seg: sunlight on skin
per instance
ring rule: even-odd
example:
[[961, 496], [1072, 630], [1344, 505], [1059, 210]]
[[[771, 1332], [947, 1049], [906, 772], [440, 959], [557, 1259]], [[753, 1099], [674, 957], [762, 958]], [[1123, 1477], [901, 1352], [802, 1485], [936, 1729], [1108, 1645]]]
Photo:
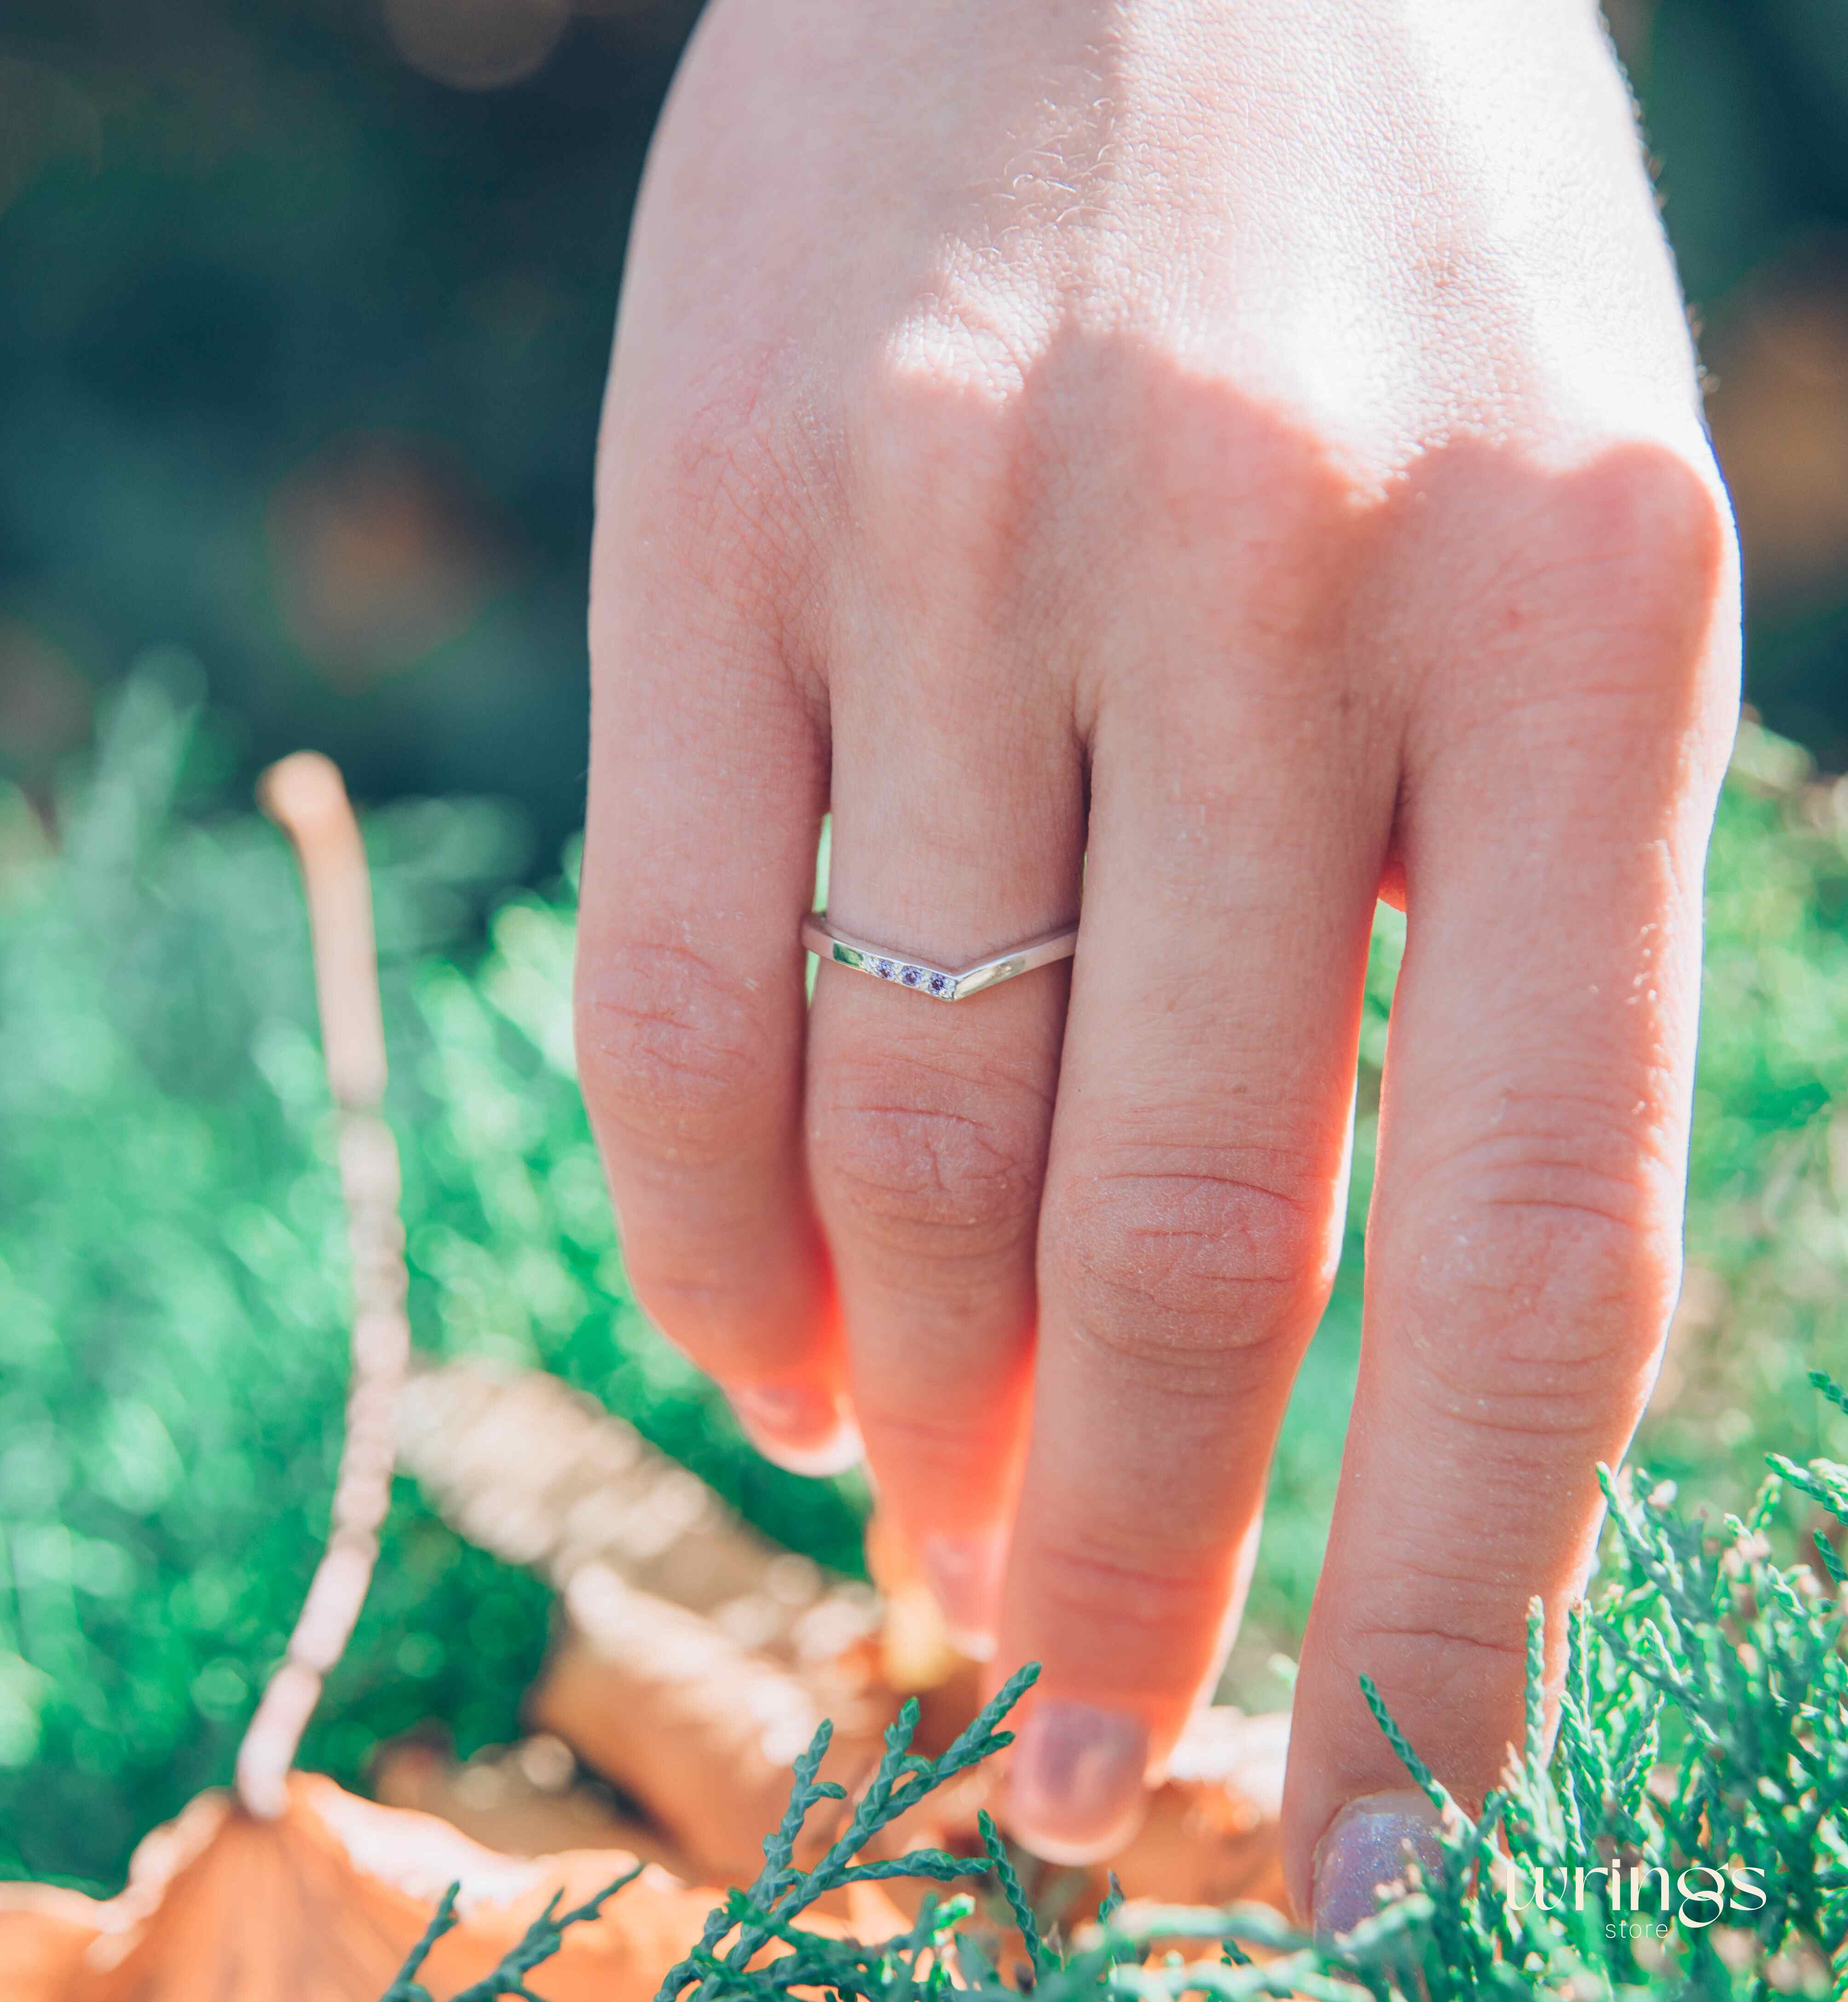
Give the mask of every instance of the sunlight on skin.
[[[634, 236], [602, 442], [592, 620], [595, 706], [578, 1002], [581, 1067], [640, 1299], [789, 1463], [830, 1464], [863, 1435], [881, 1497], [992, 1669], [1045, 1663], [1015, 1754], [1014, 1832], [1049, 1856], [1093, 1854], [1117, 1838], [1223, 1655], [1240, 1599], [1278, 1423], [1338, 1253], [1367, 938], [1382, 891], [1405, 902], [1410, 928], [1384, 1090], [1362, 1379], [1330, 1550], [1304, 1648], [1285, 1827], [1293, 1890], [1342, 1805], [1402, 1784], [1358, 1690], [1362, 1668], [1461, 1796], [1490, 1784], [1520, 1707], [1527, 1593], [1557, 1610], [1584, 1575], [1601, 1510], [1592, 1465], [1620, 1456], [1653, 1376], [1677, 1281], [1705, 838], [1737, 708], [1738, 598], [1731, 521], [1702, 432], [1686, 325], [1619, 77], [1588, 4], [1233, 6], [1076, 0], [1050, 8], [720, 0], [705, 17], [658, 135]], [[1085, 913], [1078, 957], [953, 1009], [825, 970], [810, 1010], [797, 937], [826, 807], [835, 922], [900, 956], [963, 966]]]

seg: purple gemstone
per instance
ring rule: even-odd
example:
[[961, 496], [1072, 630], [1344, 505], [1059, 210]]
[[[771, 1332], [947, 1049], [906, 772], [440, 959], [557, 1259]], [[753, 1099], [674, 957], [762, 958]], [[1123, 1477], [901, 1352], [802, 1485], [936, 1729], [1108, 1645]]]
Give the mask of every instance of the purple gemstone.
[[869, 968], [876, 976], [884, 979], [891, 979], [894, 975], [894, 970], [892, 962], [884, 958], [873, 957], [866, 961]]
[[947, 999], [951, 994], [953, 983], [947, 976], [941, 973], [933, 973], [929, 977], [929, 989], [933, 996]]
[[914, 965], [906, 965], [903, 969], [900, 976], [902, 983], [908, 987], [916, 987], [923, 978], [922, 970]]

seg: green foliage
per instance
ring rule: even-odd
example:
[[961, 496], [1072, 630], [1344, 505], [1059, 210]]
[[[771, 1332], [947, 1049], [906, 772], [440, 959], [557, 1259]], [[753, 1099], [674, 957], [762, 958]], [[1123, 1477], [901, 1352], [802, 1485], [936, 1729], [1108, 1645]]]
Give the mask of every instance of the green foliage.
[[[198, 782], [212, 746], [164, 682], [133, 683], [89, 779], [65, 799], [57, 856], [0, 805], [0, 1871], [116, 1886], [134, 1841], [228, 1770], [238, 1734], [294, 1620], [325, 1530], [342, 1427], [347, 1345], [347, 1259], [299, 885], [281, 838], [255, 815], [214, 816]], [[542, 1362], [622, 1411], [787, 1541], [851, 1566], [856, 1521], [843, 1490], [781, 1475], [748, 1451], [710, 1390], [643, 1326], [627, 1295], [599, 1169], [570, 1066], [570, 886], [500, 902], [485, 949], [466, 945], [522, 852], [517, 827], [483, 804], [430, 801], [393, 808], [368, 821], [392, 1073], [390, 1112], [404, 1153], [413, 1327], [424, 1348]], [[440, 1717], [465, 1751], [516, 1735], [518, 1704], [546, 1644], [545, 1589], [461, 1542], [400, 1482], [366, 1617], [306, 1746], [306, 1760], [353, 1784], [378, 1738]]]
[[[473, 12], [371, 0], [12, 1], [0, 13], [0, 204], [7, 301], [0, 320], [0, 770], [37, 780], [82, 726], [85, 698], [148, 640], [178, 638], [209, 661], [254, 763], [308, 741], [336, 755], [367, 793], [510, 787], [561, 838], [578, 811], [586, 748], [584, 587], [596, 423], [627, 221], [651, 125], [698, 0], [497, 8], [517, 37], [563, 31], [537, 72], [499, 90], [445, 89], [393, 47], [406, 23], [413, 46]], [[1848, 121], [1843, 17], [1836, 0], [1611, 0], [1606, 9], [1640, 93], [1681, 272], [1715, 345], [1721, 394], [1765, 401], [1727, 326], [1775, 328], [1777, 267], [1809, 239], [1825, 282], [1848, 205], [1839, 134]], [[1750, 540], [1804, 567], [1797, 597], [1750, 588], [1753, 698], [1839, 762], [1848, 738], [1848, 588], [1828, 536], [1834, 507], [1803, 509], [1804, 452], [1793, 450], [1785, 497]], [[1836, 324], [1839, 295], [1818, 288], [1795, 327]], [[1763, 483], [1766, 442], [1741, 468]]]
[[978, 1822], [986, 1857], [1027, 1951], [1030, 1965], [1036, 1975], [1044, 1971], [1048, 1958], [1034, 1914], [1026, 1896], [998, 1828], [985, 1809], [978, 1810]]
[[[522, 1997], [525, 2002], [543, 2002], [525, 1983], [525, 1975], [556, 1953], [570, 1927], [597, 1918], [608, 1900], [642, 1874], [644, 1864], [639, 1864], [577, 1907], [560, 1913], [560, 1894], [556, 1894], [522, 1938], [490, 1974], [453, 1994], [448, 2002], [500, 2002], [504, 1997]], [[430, 1991], [415, 1980], [435, 1944], [458, 1924], [455, 1910], [460, 1886], [449, 1887], [427, 1927], [381, 2002], [434, 2002]]]
[[[693, 1986], [703, 2002], [725, 1996], [783, 1996], [792, 1986], [819, 1986], [839, 1998], [886, 1994], [880, 1974], [887, 1951], [840, 1942], [796, 1927], [795, 1919], [820, 1896], [850, 1883], [919, 1876], [944, 1881], [982, 1871], [985, 1864], [928, 1848], [869, 1864], [854, 1860], [875, 1836], [949, 1779], [1013, 1741], [995, 1726], [1037, 1674], [1031, 1667], [1018, 1672], [943, 1754], [932, 1760], [909, 1753], [919, 1713], [915, 1699], [908, 1701], [886, 1734], [886, 1750], [843, 1830], [812, 1868], [795, 1868], [793, 1852], [810, 1814], [825, 1803], [845, 1800], [842, 1788], [816, 1777], [832, 1738], [832, 1724], [825, 1720], [794, 1767], [790, 1803], [779, 1827], [764, 1840], [765, 1868], [748, 1891], [736, 1891], [713, 1913], [695, 1948], [664, 1977], [656, 2002], [672, 2002]], [[598, 1916], [604, 1903], [641, 1872], [640, 1866], [582, 1906], [560, 1914], [556, 1898], [498, 1966], [455, 1997], [453, 2002], [493, 2002], [507, 1995], [538, 2002], [524, 1978], [556, 1951], [568, 1927]], [[452, 1927], [459, 1886], [452, 1886], [382, 2002], [432, 2002], [414, 1979], [437, 1940]], [[968, 1908], [960, 1900], [940, 1910], [928, 1902], [915, 1933], [921, 1950]], [[751, 1969], [748, 1962], [773, 1938], [790, 1948], [769, 1971]], [[999, 1866], [1021, 1913], [1025, 1903], [1004, 1857]]]
[[[655, 2002], [675, 2002], [692, 1986], [700, 2002], [720, 2002], [724, 1997], [783, 1996], [793, 1986], [830, 1990], [837, 1997], [884, 1995], [886, 1984], [878, 1976], [884, 1957], [853, 1942], [839, 1942], [796, 1926], [795, 1920], [820, 1896], [853, 1882], [919, 1876], [943, 1882], [983, 1871], [988, 1864], [929, 1848], [870, 1863], [855, 1861], [872, 1839], [947, 1781], [1013, 1742], [998, 1724], [1038, 1674], [1033, 1665], [1016, 1672], [945, 1752], [933, 1760], [908, 1751], [919, 1713], [915, 1698], [908, 1699], [885, 1735], [885, 1749], [844, 1828], [812, 1868], [800, 1870], [793, 1862], [794, 1847], [808, 1815], [824, 1801], [845, 1799], [844, 1789], [815, 1777], [832, 1734], [825, 1720], [796, 1763], [790, 1803], [779, 1827], [765, 1842], [765, 1866], [748, 1891], [734, 1891], [710, 1917], [699, 1943], [664, 1978]], [[748, 1965], [773, 1938], [790, 1949], [765, 1970]]]
[[[1687, 1292], [1638, 1445], [1651, 1466], [1735, 1508], [1747, 1506], [1773, 1444], [1806, 1454], [1820, 1442], [1807, 1376], [1813, 1361], [1842, 1354], [1838, 1305], [1848, 1288], [1848, 781], [1818, 783], [1803, 751], [1746, 723], [1719, 809], [1707, 871], [1706, 961], [1689, 1182]], [[1234, 1664], [1233, 1694], [1254, 1708], [1288, 1700], [1267, 1663], [1296, 1646], [1320, 1566], [1359, 1349], [1364, 1230], [1372, 1190], [1380, 1072], [1406, 922], [1384, 908], [1376, 916], [1362, 1031], [1360, 1084], [1346, 1241], [1333, 1300], [1304, 1365], [1273, 1468], [1262, 1552]]]
[[[299, 889], [281, 839], [255, 814], [223, 811], [214, 790], [225, 759], [171, 679], [145, 675], [131, 685], [90, 773], [61, 799], [55, 853], [17, 793], [0, 797], [0, 1871], [114, 1887], [134, 1839], [228, 1772], [235, 1738], [295, 1614], [326, 1522], [347, 1378], [346, 1261]], [[573, 1069], [569, 1008], [574, 884], [507, 892], [525, 859], [518, 825], [483, 802], [424, 801], [369, 817], [416, 1338], [425, 1350], [542, 1363], [621, 1413], [793, 1547], [848, 1570], [858, 1563], [855, 1491], [782, 1475], [748, 1449], [716, 1394], [644, 1325], [630, 1298]], [[1641, 1445], [1651, 1467], [1743, 1509], [1774, 1441], [1804, 1463], [1821, 1449], [1805, 1370], [1837, 1338], [1827, 1318], [1848, 1287], [1848, 819], [1788, 745], [1749, 731], [1721, 808], [1709, 881], [1709, 956], [1690, 1197], [1691, 1294]], [[305, 1748], [309, 1762], [352, 1784], [379, 1738], [438, 1717], [465, 1752], [508, 1736], [543, 1644], [547, 1600], [538, 1583], [468, 1548], [401, 1483], [367, 1614]], [[1296, 1644], [1319, 1564], [1358, 1345], [1361, 1229], [1370, 1191], [1378, 1076], [1403, 922], [1382, 912], [1369, 978], [1348, 1255], [1286, 1423], [1233, 1693], [1255, 1707], [1283, 1699], [1267, 1660]]]
[[[1378, 1913], [1340, 1937], [1309, 1937], [1263, 1908], [1123, 1910], [1114, 1881], [1093, 1937], [1068, 1952], [1043, 1941], [992, 1822], [982, 1818], [985, 1856], [1029, 1948], [1022, 1981], [1039, 2002], [1175, 2002], [1304, 1996], [1318, 2002], [1478, 2002], [1478, 1998], [1542, 1997], [1567, 2002], [1692, 1996], [1760, 2002], [1773, 1989], [1839, 1998], [1848, 1986], [1848, 1678], [1841, 1599], [1804, 1568], [1775, 1564], [1766, 1532], [1780, 1481], [1814, 1477], [1838, 1521], [1848, 1522], [1831, 1466], [1780, 1461], [1749, 1521], [1677, 1515], [1670, 1489], [1637, 1471], [1605, 1481], [1612, 1505], [1611, 1575], [1595, 1616], [1581, 1604], [1571, 1612], [1556, 1740], [1544, 1749], [1544, 1648], [1536, 1601], [1530, 1630], [1527, 1746], [1473, 1817], [1435, 1779], [1362, 1676], [1368, 1703], [1408, 1771], [1442, 1812], [1439, 1864], [1385, 1891]], [[947, 1997], [954, 1986], [979, 2002], [1015, 1995], [967, 1924], [969, 1903], [926, 1902], [908, 1931], [878, 1946], [819, 1936], [793, 1921], [821, 1891], [858, 1875], [911, 1873], [943, 1878], [984, 1867], [933, 1850], [856, 1868], [851, 1857], [898, 1811], [1009, 1736], [996, 1727], [1037, 1670], [1018, 1672], [942, 1761], [907, 1756], [914, 1705], [888, 1734], [886, 1754], [847, 1827], [811, 1873], [790, 1864], [793, 1840], [811, 1808], [840, 1791], [814, 1780], [828, 1726], [798, 1766], [789, 1816], [766, 1844], [765, 1873], [714, 1910], [699, 1944], [664, 1983], [656, 2002], [776, 2002], [795, 1989], [875, 2002]], [[1152, 1943], [1221, 1940], [1219, 1962], [1150, 1958]], [[529, 1994], [497, 1970], [479, 1993]], [[772, 1939], [787, 1953], [751, 1965]]]

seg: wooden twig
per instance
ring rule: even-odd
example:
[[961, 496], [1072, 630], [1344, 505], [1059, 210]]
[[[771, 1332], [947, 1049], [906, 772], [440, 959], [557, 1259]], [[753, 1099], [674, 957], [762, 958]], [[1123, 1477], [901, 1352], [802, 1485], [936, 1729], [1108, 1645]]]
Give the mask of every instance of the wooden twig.
[[828, 1662], [877, 1628], [877, 1603], [867, 1586], [835, 1577], [751, 1529], [692, 1472], [649, 1444], [633, 1427], [548, 1373], [465, 1360], [414, 1367], [399, 1403], [399, 1460], [445, 1521], [477, 1547], [539, 1571], [563, 1595], [585, 1564], [600, 1564], [639, 1592], [710, 1620], [736, 1645], [797, 1668]]
[[238, 1796], [248, 1812], [267, 1820], [281, 1815], [287, 1804], [287, 1778], [328, 1674], [344, 1652], [368, 1589], [389, 1502], [396, 1447], [395, 1411], [409, 1358], [399, 1155], [381, 1111], [387, 1075], [369, 881], [358, 828], [338, 770], [326, 758], [305, 752], [271, 766], [260, 784], [260, 802], [291, 840], [302, 870], [309, 908], [325, 1065], [338, 1121], [338, 1153], [353, 1266], [352, 1372], [343, 1446], [326, 1544], [281, 1664], [268, 1683], [240, 1748], [235, 1771]]

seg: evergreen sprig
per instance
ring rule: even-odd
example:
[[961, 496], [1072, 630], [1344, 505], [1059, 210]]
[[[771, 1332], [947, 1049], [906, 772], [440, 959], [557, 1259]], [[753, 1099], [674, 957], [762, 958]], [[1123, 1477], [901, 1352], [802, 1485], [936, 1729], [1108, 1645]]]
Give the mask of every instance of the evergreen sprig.
[[985, 1809], [978, 1810], [978, 1824], [986, 1854], [1028, 1953], [1030, 1964], [1036, 1976], [1044, 1971], [1048, 1957], [1041, 1940], [1035, 1915], [1024, 1893], [996, 1825]]
[[[525, 1976], [557, 1953], [569, 1927], [599, 1917], [605, 1904], [641, 1874], [643, 1864], [639, 1864], [580, 1906], [564, 1913], [557, 1910], [563, 1893], [555, 1893], [539, 1918], [490, 1973], [453, 1994], [449, 2002], [500, 2002], [503, 1997], [520, 1998], [520, 2002], [544, 2002], [525, 1985]], [[415, 1979], [438, 1941], [459, 1923], [455, 1907], [461, 1889], [459, 1882], [449, 1885], [425, 1931], [413, 1949], [381, 2002], [434, 2002], [430, 1990]]]
[[[1546, 1749], [1544, 1619], [1537, 1601], [1529, 1612], [1525, 1742], [1477, 1815], [1466, 1812], [1420, 1756], [1369, 1677], [1362, 1689], [1382, 1732], [1440, 1814], [1438, 1863], [1345, 1935], [1313, 1937], [1266, 1907], [1126, 1908], [1114, 1877], [1093, 1926], [1071, 1948], [1043, 1933], [994, 1822], [980, 1816], [984, 1854], [971, 1860], [925, 1849], [890, 1861], [856, 1861], [868, 1842], [935, 1788], [1009, 1741], [1000, 1723], [1037, 1672], [1023, 1668], [940, 1760], [910, 1754], [915, 1704], [903, 1710], [846, 1826], [811, 1869], [793, 1861], [807, 1815], [842, 1789], [819, 1779], [827, 1726], [797, 1763], [789, 1812], [766, 1843], [764, 1872], [715, 1909], [698, 1944], [663, 1983], [657, 2002], [778, 2002], [797, 1990], [843, 2002], [1009, 2002], [1018, 1994], [966, 1922], [973, 1902], [927, 1896], [908, 1930], [877, 1945], [823, 1936], [796, 1922], [817, 1897], [843, 1883], [905, 1875], [943, 1879], [992, 1871], [1027, 1946], [1034, 2002], [1245, 2002], [1299, 1997], [1313, 2002], [1766, 2002], [1776, 1987], [1848, 2002], [1848, 1679], [1838, 1567], [1818, 1545], [1828, 1575], [1772, 1561], [1772, 1512], [1780, 1494], [1835, 1491], [1835, 1464], [1773, 1458], [1773, 1472], [1748, 1519], [1681, 1515], [1667, 1484], [1600, 1470], [1611, 1505], [1610, 1582], [1598, 1607], [1570, 1610], [1557, 1732]], [[465, 1993], [472, 2002], [529, 1995], [524, 1977], [543, 1958], [536, 1930], [502, 1968]], [[1665, 1933], [1638, 1952], [1639, 1898], [1656, 1889], [1655, 1869], [1678, 1898]], [[428, 2002], [412, 1979], [448, 1920], [448, 1900], [385, 2002]], [[1706, 1871], [1730, 1886], [1723, 1916], [1685, 1902], [1683, 1874]], [[1735, 1870], [1754, 1876], [1763, 1903], [1735, 1895]], [[552, 1918], [549, 1950], [586, 1910]], [[1221, 1951], [1191, 1962], [1172, 1948], [1187, 1940]], [[1818, 1372], [1817, 1390], [1839, 1405], [1844, 1393]]]
[[[855, 1861], [875, 1836], [946, 1781], [1012, 1742], [1012, 1734], [998, 1727], [1038, 1674], [1037, 1663], [1016, 1672], [943, 1753], [931, 1760], [909, 1753], [919, 1711], [915, 1698], [908, 1699], [885, 1735], [885, 1749], [846, 1827], [813, 1868], [804, 1871], [792, 1861], [795, 1843], [810, 1812], [823, 1799], [843, 1799], [843, 1789], [816, 1777], [832, 1733], [825, 1721], [797, 1764], [790, 1806], [779, 1827], [765, 1843], [765, 1868], [748, 1891], [737, 1892], [710, 1917], [698, 1947], [667, 1974], [655, 2002], [673, 2002], [696, 1983], [698, 2002], [763, 1993], [766, 1977], [772, 1989], [822, 1980], [805, 1969], [817, 1953], [831, 1966], [824, 1983], [842, 1998], [883, 1993], [876, 1975], [887, 1956], [847, 1963], [814, 1934], [790, 1932], [792, 1920], [829, 1891], [853, 1882], [910, 1876], [947, 1881], [985, 1871], [989, 1863], [928, 1848], [869, 1863]], [[751, 1969], [751, 1962], [772, 1937], [783, 1938], [803, 1972], [777, 1963], [769, 1970]], [[722, 1954], [719, 1947], [734, 1932], [736, 1937]]]

